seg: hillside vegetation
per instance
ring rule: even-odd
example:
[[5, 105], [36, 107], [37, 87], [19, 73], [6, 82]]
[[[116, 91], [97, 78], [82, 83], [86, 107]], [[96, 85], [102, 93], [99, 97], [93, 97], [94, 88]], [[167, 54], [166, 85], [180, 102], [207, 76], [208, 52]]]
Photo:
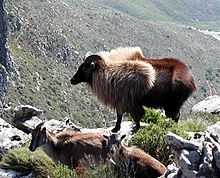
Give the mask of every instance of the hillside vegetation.
[[167, 1], [161, 0], [140, 0], [136, 1], [130, 0], [113, 0], [115, 1], [100, 0], [102, 3], [120, 11], [124, 12], [139, 18], [152, 21], [160, 21], [158, 22], [164, 21], [176, 23], [180, 24], [191, 25], [201, 28], [206, 29], [220, 30], [220, 1], [216, 0], [212, 0], [208, 1], [206, 0], [165, 0]]
[[78, 0], [25, 0], [21, 1], [13, 0], [5, 0], [5, 9], [7, 13], [8, 27], [9, 32], [8, 47], [13, 63], [14, 72], [10, 73], [8, 93], [5, 102], [12, 105], [23, 104], [31, 104], [47, 111], [48, 118], [59, 118], [68, 117], [79, 122], [82, 126], [95, 127], [107, 124], [113, 119], [114, 115], [105, 107], [98, 102], [85, 85], [71, 86], [69, 81], [82, 60], [81, 57], [88, 51], [94, 51], [107, 50], [121, 46], [140, 46], [143, 50], [144, 54], [149, 57], [156, 56], [170, 56], [180, 58], [190, 66], [195, 77], [198, 89], [194, 96], [184, 105], [184, 110], [189, 110], [193, 104], [210, 94], [208, 85], [206, 80], [210, 81], [213, 88], [220, 93], [220, 69], [217, 67], [220, 66], [220, 41], [193, 30], [184, 27], [166, 23], [157, 23], [145, 21], [135, 16], [130, 15], [110, 6], [103, 4], [103, 1], [93, 0], [84, 1]]

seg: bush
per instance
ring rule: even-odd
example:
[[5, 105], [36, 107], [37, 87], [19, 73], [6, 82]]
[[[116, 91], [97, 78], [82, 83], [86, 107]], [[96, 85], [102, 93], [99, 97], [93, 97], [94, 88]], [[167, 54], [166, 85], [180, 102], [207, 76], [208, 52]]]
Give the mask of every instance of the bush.
[[198, 118], [194, 120], [192, 119], [181, 121], [178, 124], [172, 120], [167, 118], [156, 111], [151, 109], [146, 109], [145, 115], [142, 120], [142, 121], [150, 124], [148, 126], [144, 128], [139, 130], [133, 137], [130, 142], [130, 145], [135, 145], [142, 149], [166, 165], [170, 163], [170, 159], [171, 151], [169, 147], [165, 142], [164, 138], [168, 131], [172, 132], [182, 137], [187, 139], [189, 136], [188, 132], [197, 132], [206, 130], [207, 124], [201, 120], [198, 119]]
[[18, 148], [20, 149], [16, 149], [9, 151], [9, 153], [5, 155], [0, 163], [0, 167], [6, 169], [8, 169], [20, 172], [24, 175], [26, 175], [32, 172], [35, 177], [38, 178], [48, 178], [48, 176], [51, 178], [60, 178], [62, 177], [67, 178], [71, 178], [74, 173], [66, 167], [61, 165], [57, 166], [42, 150], [38, 150], [33, 153], [31, 152], [26, 148]]

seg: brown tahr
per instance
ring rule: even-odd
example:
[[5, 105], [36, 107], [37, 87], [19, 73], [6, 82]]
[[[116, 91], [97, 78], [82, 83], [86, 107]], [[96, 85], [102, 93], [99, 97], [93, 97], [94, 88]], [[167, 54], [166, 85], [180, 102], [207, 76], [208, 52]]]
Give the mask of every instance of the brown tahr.
[[92, 163], [97, 163], [97, 164], [105, 162], [108, 158], [108, 151], [105, 147], [106, 141], [102, 134], [96, 133], [84, 133], [76, 131], [70, 131], [70, 129], [65, 130], [58, 133], [54, 134], [45, 128], [44, 123], [40, 123], [32, 132], [32, 139], [29, 147], [30, 151], [35, 151], [38, 147], [42, 146], [44, 151], [56, 162], [62, 163], [72, 168], [82, 168], [82, 160], [86, 163], [88, 158], [94, 159]]
[[120, 173], [124, 176], [138, 178], [156, 178], [162, 176], [166, 171], [166, 167], [160, 162], [142, 150], [138, 148], [133, 146], [131, 147], [126, 146], [123, 144], [121, 142], [124, 137], [124, 136], [120, 137], [119, 135], [115, 135], [107, 136], [103, 136], [108, 140], [106, 146], [109, 148], [111, 155], [112, 160], [114, 161], [116, 166], [119, 167]]
[[130, 113], [136, 124], [136, 129], [139, 129], [140, 125], [139, 123], [144, 114], [143, 106], [157, 108], [163, 108], [167, 117], [170, 117], [176, 121], [179, 119], [180, 108], [187, 99], [196, 89], [192, 75], [188, 67], [184, 63], [177, 59], [172, 58], [150, 59], [145, 58], [140, 48], [138, 47], [128, 47], [126, 48], [119, 48], [112, 50], [109, 52], [101, 52], [88, 56], [79, 67], [78, 70], [72, 78], [70, 82], [74, 85], [83, 82], [87, 83], [91, 88], [93, 92], [98, 98], [101, 101], [105, 104], [116, 110], [117, 114], [117, 120], [115, 128], [111, 131], [116, 132], [121, 129], [120, 128], [122, 117], [125, 112]]

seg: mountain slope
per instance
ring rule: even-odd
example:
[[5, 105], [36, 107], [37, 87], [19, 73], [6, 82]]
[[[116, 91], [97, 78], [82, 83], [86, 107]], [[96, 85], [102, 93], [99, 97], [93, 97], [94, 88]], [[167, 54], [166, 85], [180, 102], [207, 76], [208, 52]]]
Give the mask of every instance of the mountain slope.
[[76, 0], [24, 0], [22, 1], [12, 0], [4, 2], [8, 17], [9, 37], [8, 42], [10, 53], [13, 60], [15, 72], [11, 73], [9, 77], [9, 85], [6, 103], [11, 103], [11, 105], [24, 104], [31, 104], [48, 111], [48, 117], [60, 119], [66, 116], [78, 121], [83, 125], [91, 127], [96, 127], [102, 125], [104, 121], [108, 123], [113, 119], [114, 115], [105, 107], [87, 90], [85, 85], [71, 86], [69, 81], [82, 59], [80, 57], [88, 51], [108, 50], [120, 46], [140, 46], [146, 56], [171, 56], [179, 58], [186, 62], [192, 68], [198, 87], [198, 91], [195, 95], [185, 106], [189, 110], [192, 104], [208, 95], [209, 89], [205, 79], [210, 80], [214, 88], [220, 93], [220, 87], [219, 78], [220, 72], [218, 66], [220, 66], [220, 42], [211, 37], [187, 28], [165, 23], [151, 23], [137, 18], [113, 9], [99, 1], [93, 0], [84, 1]]
[[192, 25], [202, 28], [209, 28], [213, 29], [220, 30], [220, 1], [218, 0], [173, 0], [141, 0], [137, 1], [127, 0], [115, 0], [111, 1], [105, 0], [100, 0], [100, 2], [106, 5], [123, 12], [127, 13], [136, 17], [148, 20], [155, 21], [164, 21], [177, 23], [181, 24]]

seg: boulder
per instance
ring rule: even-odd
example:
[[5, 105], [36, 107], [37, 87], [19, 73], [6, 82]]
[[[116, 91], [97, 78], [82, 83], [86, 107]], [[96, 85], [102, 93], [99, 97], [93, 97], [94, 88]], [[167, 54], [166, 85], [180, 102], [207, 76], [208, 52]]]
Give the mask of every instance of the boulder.
[[[207, 128], [207, 130], [203, 133], [196, 133], [194, 137], [189, 140], [186, 140], [172, 133], [168, 133], [165, 138], [166, 141], [171, 148], [174, 152], [175, 158], [175, 169], [172, 163], [172, 169], [165, 174], [164, 178], [172, 177], [172, 178], [176, 177], [185, 178], [219, 178], [220, 176], [220, 122], [217, 123]], [[167, 169], [169, 170], [170, 165]]]
[[166, 142], [170, 145], [172, 145], [172, 148], [176, 150], [186, 149], [191, 150], [196, 150], [201, 149], [202, 145], [201, 144], [197, 142], [191, 141], [184, 139], [177, 135], [170, 132], [166, 135]]
[[192, 111], [193, 112], [206, 112], [214, 114], [220, 114], [220, 96], [216, 95], [212, 95], [214, 96], [210, 96], [206, 98], [202, 101], [193, 106]]
[[37, 108], [30, 105], [19, 105], [14, 108], [9, 106], [10, 107], [4, 108], [4, 119], [8, 121], [7, 122], [11, 123], [13, 126], [24, 132], [28, 134], [31, 132], [31, 129], [35, 128], [38, 123], [43, 122], [41, 121], [45, 119], [45, 112], [42, 110]]
[[15, 118], [16, 119], [23, 119], [30, 118], [34, 116], [39, 116], [43, 114], [45, 112], [42, 110], [37, 108], [30, 105], [20, 105], [14, 108]]
[[16, 128], [12, 126], [8, 123], [2, 119], [0, 117], [0, 155], [4, 154], [5, 153], [10, 149], [18, 147], [20, 147], [30, 140], [30, 136], [21, 131]]
[[211, 134], [210, 135], [216, 142], [220, 143], [220, 121], [218, 122], [217, 123], [213, 125], [208, 127], [207, 132]]
[[26, 175], [26, 176], [21, 174], [21, 173], [10, 170], [0, 169], [0, 178], [33, 178], [33, 175], [32, 174]]

